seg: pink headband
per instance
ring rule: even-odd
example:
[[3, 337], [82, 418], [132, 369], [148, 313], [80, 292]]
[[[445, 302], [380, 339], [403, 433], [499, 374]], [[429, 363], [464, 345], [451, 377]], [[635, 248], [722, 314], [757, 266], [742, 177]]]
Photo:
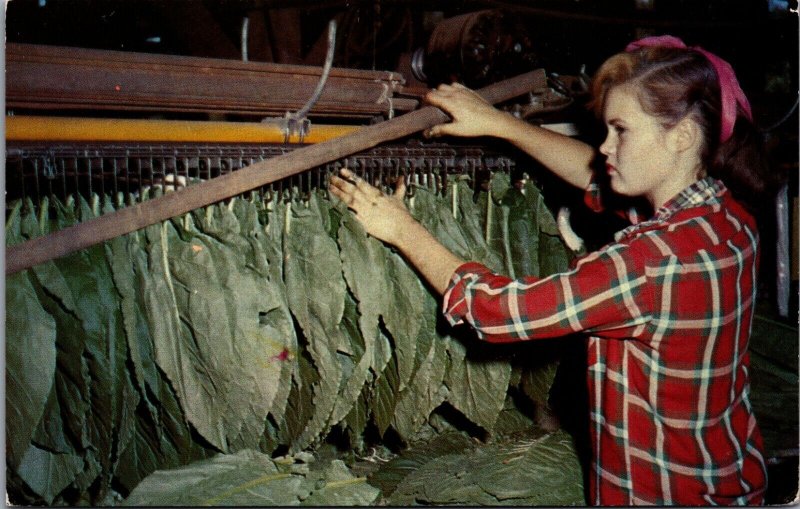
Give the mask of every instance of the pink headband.
[[[689, 48], [702, 54], [707, 58], [714, 68], [718, 77], [721, 94], [721, 122], [720, 143], [728, 140], [732, 134], [737, 114], [737, 103], [742, 109], [746, 117], [752, 121], [751, 107], [745, 95], [740, 86], [733, 70], [729, 63], [712, 53], [698, 46]], [[660, 36], [648, 37], [632, 42], [625, 49], [626, 53], [639, 48], [657, 46], [673, 48], [688, 48], [683, 41], [673, 36]]]

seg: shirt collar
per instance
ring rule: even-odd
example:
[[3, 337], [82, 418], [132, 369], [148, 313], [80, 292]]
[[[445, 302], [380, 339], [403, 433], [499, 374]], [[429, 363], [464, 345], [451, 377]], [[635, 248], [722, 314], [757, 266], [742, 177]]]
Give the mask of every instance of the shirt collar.
[[703, 205], [712, 205], [719, 202], [719, 196], [727, 190], [722, 182], [712, 177], [706, 177], [693, 183], [657, 209], [651, 219], [631, 225], [615, 235], [617, 241], [638, 231], [661, 224], [680, 211]]
[[718, 197], [725, 189], [724, 183], [712, 177], [706, 177], [697, 181], [686, 188], [655, 211], [653, 220], [663, 220], [669, 217], [678, 211], [698, 206], [712, 202], [718, 202]]

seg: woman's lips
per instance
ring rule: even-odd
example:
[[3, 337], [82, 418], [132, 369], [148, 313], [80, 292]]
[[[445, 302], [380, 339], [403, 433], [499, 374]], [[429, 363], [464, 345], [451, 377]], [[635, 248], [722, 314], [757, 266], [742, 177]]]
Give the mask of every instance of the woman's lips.
[[606, 164], [606, 169], [608, 174], [616, 173], [617, 171], [615, 167], [614, 166], [610, 164]]

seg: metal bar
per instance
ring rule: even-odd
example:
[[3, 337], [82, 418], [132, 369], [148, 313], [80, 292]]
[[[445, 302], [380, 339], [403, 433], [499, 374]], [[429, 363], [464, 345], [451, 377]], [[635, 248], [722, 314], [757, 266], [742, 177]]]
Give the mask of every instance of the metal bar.
[[[379, 124], [371, 125], [347, 136], [305, 147], [252, 165], [246, 168], [137, 204], [7, 248], [6, 255], [6, 275], [11, 274], [182, 214], [301, 172], [370, 148], [387, 141], [403, 137], [447, 121], [449, 116], [437, 108], [429, 106]], [[511, 99], [543, 85], [546, 78], [543, 70], [537, 70], [483, 88], [478, 92], [491, 104]]]
[[[12, 43], [6, 47], [6, 106], [11, 109], [20, 108], [59, 110], [82, 109], [232, 113], [282, 117], [287, 111], [297, 111], [314, 92], [322, 71], [319, 67], [205, 58]], [[372, 116], [388, 112], [391, 104], [394, 110], [407, 111], [416, 107], [419, 101], [392, 97], [404, 82], [402, 75], [393, 72], [332, 68], [325, 88], [310, 114], [332, 116]]]

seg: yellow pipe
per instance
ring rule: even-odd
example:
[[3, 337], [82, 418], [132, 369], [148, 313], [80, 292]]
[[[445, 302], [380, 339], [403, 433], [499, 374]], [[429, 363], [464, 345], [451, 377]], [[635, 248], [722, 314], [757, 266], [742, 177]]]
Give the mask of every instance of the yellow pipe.
[[[6, 117], [6, 139], [10, 141], [88, 141], [173, 142], [238, 143], [284, 143], [284, 135], [279, 126], [273, 123], [131, 119], [109, 119], [69, 117], [21, 116], [13, 115]], [[346, 135], [360, 128], [359, 126], [339, 125], [312, 125], [309, 133], [304, 138], [303, 143], [316, 143]], [[295, 135], [288, 140], [289, 143], [300, 143], [299, 136]]]

